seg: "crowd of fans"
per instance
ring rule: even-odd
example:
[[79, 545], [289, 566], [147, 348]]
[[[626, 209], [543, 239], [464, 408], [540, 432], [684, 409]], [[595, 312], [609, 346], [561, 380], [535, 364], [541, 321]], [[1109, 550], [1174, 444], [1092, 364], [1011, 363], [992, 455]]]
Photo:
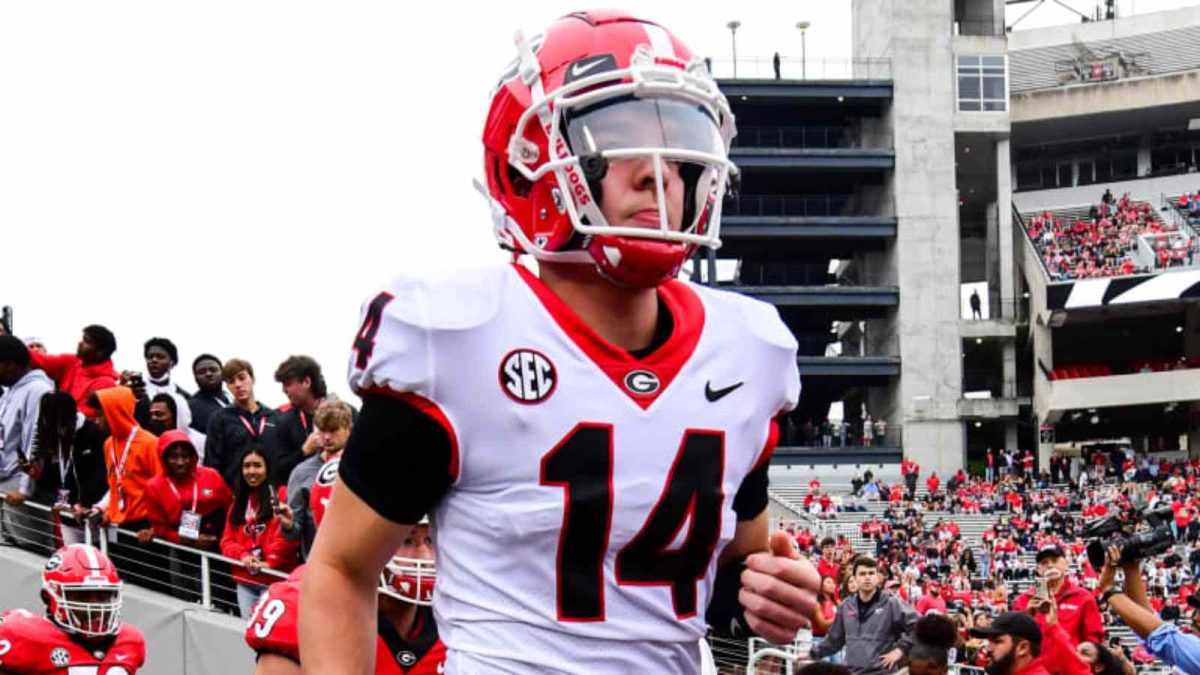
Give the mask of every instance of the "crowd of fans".
[[[245, 360], [202, 355], [191, 364], [196, 390], [191, 394], [171, 378], [178, 353], [172, 341], [156, 337], [143, 344], [146, 373], [114, 370], [115, 337], [103, 326], [87, 326], [75, 354], [47, 355], [42, 345], [0, 334], [0, 491], [4, 496], [0, 535], [6, 543], [43, 548], [102, 537], [105, 526], [126, 531], [109, 544], [125, 575], [140, 584], [178, 595], [195, 590], [196, 576], [183, 570], [180, 549], [163, 549], [164, 543], [217, 552], [231, 560], [223, 607], [246, 615], [270, 580], [263, 570], [286, 573], [302, 563], [316, 532], [309, 493], [323, 465], [345, 446], [357, 412], [328, 395], [319, 364], [307, 356], [290, 356], [273, 373], [289, 401], [283, 409], [272, 410], [257, 401], [255, 369]], [[906, 457], [901, 466], [902, 481], [890, 485], [867, 472], [854, 478], [848, 495], [826, 493], [815, 479], [804, 504], [818, 518], [866, 509], [867, 501], [887, 501], [887, 508], [859, 523], [861, 538], [871, 542], [873, 556], [859, 555], [847, 534], [818, 539], [809, 528], [785, 525], [822, 576], [821, 610], [813, 617], [814, 655], [844, 660], [857, 673], [865, 661], [887, 669], [930, 653], [918, 639], [917, 617], [941, 615], [954, 623], [955, 647], [945, 653], [957, 663], [982, 665], [988, 626], [1011, 623], [1005, 610], [1024, 611], [1040, 588], [1057, 599], [1053, 621], [1067, 632], [1072, 647], [1115, 663], [1149, 663], [1154, 659], [1143, 646], [1132, 650], [1106, 641], [1102, 631], [1116, 619], [1098, 604], [1106, 573], [1086, 561], [1083, 521], [1146, 510], [1169, 509], [1176, 542], [1170, 551], [1141, 563], [1150, 609], [1189, 628], [1200, 617], [1195, 609], [1200, 566], [1200, 501], [1196, 498], [1200, 461], [1165, 461], [1118, 451], [1054, 458], [1046, 469], [1036, 472], [1032, 451], [988, 450], [985, 474], [924, 475], [925, 492], [917, 496], [922, 467]], [[865, 648], [838, 617], [849, 600], [890, 617], [873, 647]], [[997, 518], [978, 541], [965, 541], [956, 514], [992, 514]], [[51, 531], [24, 506], [30, 500], [52, 507], [55, 527]], [[1041, 615], [1042, 636], [1056, 635]]]
[[[1114, 664], [1143, 665], [1156, 661], [1144, 645], [1131, 648], [1106, 637], [1105, 629], [1121, 623], [1102, 602], [1102, 570], [1092, 566], [1085, 551], [1084, 523], [1108, 517], [1129, 518], [1134, 514], [1156, 511], [1168, 514], [1175, 542], [1168, 551], [1140, 562], [1148, 604], [1164, 621], [1178, 623], [1186, 631], [1200, 631], [1200, 518], [1196, 488], [1200, 475], [1200, 460], [1168, 461], [1119, 449], [1095, 451], [1079, 457], [1054, 456], [1050, 468], [1034, 472], [1031, 453], [1001, 451], [999, 471], [989, 449], [989, 475], [970, 475], [961, 470], [944, 485], [934, 473], [926, 478], [926, 492], [918, 497], [915, 488], [919, 467], [905, 459], [905, 484], [886, 485], [869, 477], [855, 477], [849, 497], [876, 484], [888, 507], [858, 523], [860, 538], [874, 545], [871, 557], [861, 555], [848, 531], [820, 538], [800, 523], [782, 524], [794, 536], [800, 550], [815, 561], [823, 583], [821, 615], [813, 619], [813, 635], [818, 643], [829, 631], [841, 601], [857, 592], [855, 561], [866, 558], [878, 569], [881, 587], [912, 607], [915, 617], [935, 613], [951, 617], [959, 632], [954, 661], [964, 665], [984, 666], [983, 641], [970, 635], [972, 629], [987, 625], [1008, 610], [1024, 611], [1039, 592], [1049, 592], [1057, 600], [1057, 621], [1083, 650]], [[992, 514], [997, 518], [978, 540], [966, 541], [954, 516], [961, 513]], [[833, 498], [814, 480], [805, 499], [815, 503]]]
[[[320, 364], [308, 356], [289, 356], [273, 373], [289, 403], [274, 410], [257, 401], [255, 368], [245, 360], [202, 354], [191, 363], [196, 393], [187, 392], [173, 377], [179, 354], [172, 340], [156, 337], [143, 343], [144, 371], [116, 371], [111, 358], [118, 346], [115, 336], [102, 325], [86, 326], [74, 354], [48, 354], [40, 340], [23, 341], [0, 329], [0, 492], [4, 497], [0, 541], [42, 549], [108, 537], [112, 554], [129, 577], [156, 589], [177, 593], [196, 585], [195, 574], [182, 573], [179, 550], [162, 546], [162, 542], [215, 552], [235, 561], [225, 572], [233, 581], [219, 599], [245, 616], [271, 577], [262, 573], [266, 568], [285, 574], [302, 562], [316, 533], [307, 496], [322, 464], [345, 446], [357, 411], [328, 395]], [[52, 507], [53, 529], [24, 506], [29, 501]], [[108, 536], [108, 528], [125, 530], [124, 536]]]
[[1196, 243], [1160, 219], [1149, 203], [1132, 201], [1127, 193], [1117, 199], [1107, 190], [1100, 203], [1090, 208], [1089, 217], [1066, 221], [1047, 211], [1033, 215], [1026, 225], [1030, 240], [1041, 257], [1052, 281], [1120, 276], [1151, 271], [1149, 267], [1138, 264], [1135, 258], [1139, 237], [1145, 237], [1154, 249], [1155, 269], [1194, 264]]

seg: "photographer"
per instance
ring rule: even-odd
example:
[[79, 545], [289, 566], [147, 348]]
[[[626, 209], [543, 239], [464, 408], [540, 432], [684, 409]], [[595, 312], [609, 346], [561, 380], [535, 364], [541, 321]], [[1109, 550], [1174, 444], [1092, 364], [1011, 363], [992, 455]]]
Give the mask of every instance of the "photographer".
[[[1102, 599], [1145, 643], [1147, 650], [1153, 655], [1168, 664], [1189, 673], [1200, 673], [1200, 638], [1182, 633], [1174, 624], [1163, 621], [1150, 607], [1138, 561], [1121, 562], [1121, 551], [1117, 546], [1108, 547], [1108, 554], [1100, 576], [1099, 587], [1102, 593]], [[1115, 574], [1118, 567], [1122, 567], [1124, 574], [1124, 588], [1115, 584]]]

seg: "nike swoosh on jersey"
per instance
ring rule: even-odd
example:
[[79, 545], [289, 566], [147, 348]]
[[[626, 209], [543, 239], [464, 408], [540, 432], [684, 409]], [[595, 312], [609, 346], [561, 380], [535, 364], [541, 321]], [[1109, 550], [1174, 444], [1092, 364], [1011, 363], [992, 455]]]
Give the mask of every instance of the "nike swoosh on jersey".
[[710, 402], [715, 402], [728, 395], [742, 386], [745, 382], [736, 382], [735, 384], [719, 389], [712, 389], [711, 381], [707, 381], [705, 388], [705, 397]]

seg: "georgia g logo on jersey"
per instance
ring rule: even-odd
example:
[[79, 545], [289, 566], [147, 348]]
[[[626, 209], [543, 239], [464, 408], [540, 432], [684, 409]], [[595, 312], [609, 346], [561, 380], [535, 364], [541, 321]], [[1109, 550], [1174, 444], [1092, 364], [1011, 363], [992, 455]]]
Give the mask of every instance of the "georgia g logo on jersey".
[[555, 390], [557, 383], [557, 375], [555, 367], [548, 357], [534, 350], [528, 349], [517, 349], [508, 353], [501, 361], [499, 372], [500, 386], [511, 399], [522, 404], [534, 404], [546, 400]]
[[318, 475], [315, 484], [326, 487], [334, 485], [338, 474], [338, 469], [340, 462], [337, 458], [326, 463]]

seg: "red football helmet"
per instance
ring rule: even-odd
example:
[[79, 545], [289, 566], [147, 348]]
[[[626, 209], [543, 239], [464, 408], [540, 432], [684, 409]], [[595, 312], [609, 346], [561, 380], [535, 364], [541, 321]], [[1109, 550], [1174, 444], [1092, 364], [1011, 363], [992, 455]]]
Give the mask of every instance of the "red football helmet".
[[[609, 280], [630, 287], [650, 287], [674, 277], [696, 246], [718, 247], [721, 203], [736, 168], [727, 156], [735, 132], [733, 114], [707, 68], [685, 45], [659, 25], [618, 12], [596, 11], [569, 14], [551, 25], [545, 34], [528, 41], [517, 34], [518, 55], [493, 95], [483, 135], [485, 172], [497, 239], [504, 248], [543, 260], [594, 264]], [[633, 184], [653, 188], [653, 201], [642, 201], [633, 213], [614, 205], [611, 223], [602, 211], [602, 181], [614, 168], [623, 177], [622, 166], [635, 166]]]
[[117, 633], [120, 627], [119, 615], [122, 602], [122, 583], [115, 567], [103, 552], [89, 545], [75, 544], [58, 549], [48, 560], [42, 574], [42, 586], [49, 613], [53, 621], [65, 631], [88, 637], [100, 637]]
[[381, 575], [380, 592], [397, 599], [417, 605], [430, 606], [433, 601], [433, 592], [436, 579], [436, 564], [434, 558], [426, 557], [433, 552], [430, 547], [425, 546], [424, 540], [432, 531], [428, 517], [424, 517], [414, 528], [409, 536], [413, 543], [405, 542], [396, 553], [386, 566]]

